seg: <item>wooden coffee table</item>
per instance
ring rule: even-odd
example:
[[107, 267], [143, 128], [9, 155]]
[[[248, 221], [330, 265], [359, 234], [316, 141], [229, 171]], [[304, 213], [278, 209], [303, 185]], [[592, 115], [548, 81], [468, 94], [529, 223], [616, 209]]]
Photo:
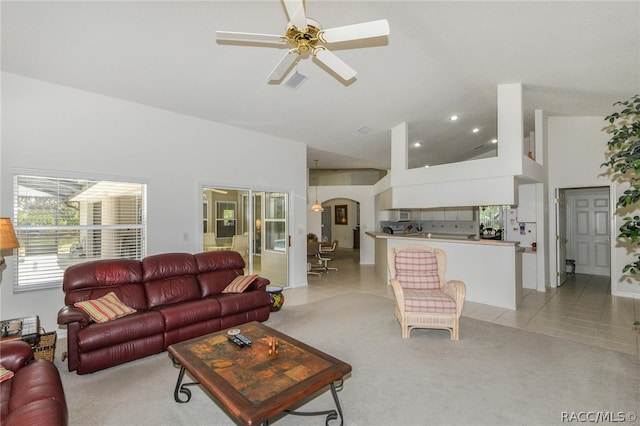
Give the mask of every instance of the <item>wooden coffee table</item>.
[[[172, 357], [175, 365], [181, 367], [174, 393], [175, 402], [186, 403], [192, 398], [188, 386], [201, 385], [226, 409], [229, 415], [246, 425], [268, 424], [268, 419], [283, 412], [296, 415], [326, 415], [326, 423], [339, 417], [342, 426], [343, 418], [337, 394], [342, 387], [344, 376], [353, 371], [350, 365], [258, 322], [252, 322], [236, 327], [253, 342], [250, 346], [240, 347], [229, 341], [225, 330], [169, 346], [168, 351]], [[337, 409], [315, 412], [301, 412], [289, 410], [293, 405], [329, 385]], [[183, 383], [185, 370], [198, 382]], [[276, 338], [278, 344], [276, 353], [270, 345]]]

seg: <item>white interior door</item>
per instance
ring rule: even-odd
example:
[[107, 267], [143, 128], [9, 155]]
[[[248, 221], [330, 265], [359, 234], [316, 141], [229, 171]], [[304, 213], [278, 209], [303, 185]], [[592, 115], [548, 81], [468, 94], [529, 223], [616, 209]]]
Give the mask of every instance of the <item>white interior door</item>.
[[566, 279], [566, 249], [567, 245], [566, 218], [566, 202], [564, 190], [560, 190], [556, 189], [556, 202], [555, 200], [556, 213], [556, 286], [562, 285]]
[[569, 209], [568, 220], [569, 239], [567, 255], [576, 261], [576, 272], [588, 274], [610, 276], [610, 204], [608, 188], [584, 188], [586, 189], [567, 190], [566, 196]]

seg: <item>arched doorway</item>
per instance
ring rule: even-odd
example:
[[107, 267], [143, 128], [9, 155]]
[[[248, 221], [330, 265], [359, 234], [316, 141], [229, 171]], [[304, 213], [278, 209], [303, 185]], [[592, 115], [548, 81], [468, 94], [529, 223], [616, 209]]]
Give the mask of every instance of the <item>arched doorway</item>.
[[360, 213], [360, 203], [352, 199], [344, 198], [332, 198], [321, 203], [324, 209], [322, 215], [320, 240], [326, 242], [330, 242], [337, 240], [340, 248], [359, 249]]

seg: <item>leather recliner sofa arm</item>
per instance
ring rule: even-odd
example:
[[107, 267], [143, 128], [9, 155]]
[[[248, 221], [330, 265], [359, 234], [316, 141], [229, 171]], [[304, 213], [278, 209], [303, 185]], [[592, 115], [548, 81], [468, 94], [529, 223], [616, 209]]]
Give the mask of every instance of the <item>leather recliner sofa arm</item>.
[[2, 343], [0, 346], [0, 364], [9, 370], [15, 372], [26, 365], [33, 357], [33, 353], [31, 347], [27, 342], [18, 340]]
[[266, 287], [270, 284], [270, 280], [267, 279], [262, 277], [257, 277], [255, 281], [252, 282], [248, 289], [251, 290], [257, 290], [266, 291]]
[[58, 317], [57, 321], [59, 325], [67, 325], [71, 323], [76, 322], [80, 323], [81, 328], [85, 327], [89, 325], [90, 319], [88, 315], [82, 310], [74, 306], [68, 306], [68, 305], [61, 308], [58, 313]]

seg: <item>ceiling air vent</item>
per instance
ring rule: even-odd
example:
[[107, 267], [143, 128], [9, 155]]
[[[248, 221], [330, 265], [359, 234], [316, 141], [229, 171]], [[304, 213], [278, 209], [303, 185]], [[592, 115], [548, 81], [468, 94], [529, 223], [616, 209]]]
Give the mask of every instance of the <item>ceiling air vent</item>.
[[308, 76], [303, 75], [296, 71], [295, 71], [293, 75], [288, 79], [284, 85], [294, 90], [295, 90], [303, 84], [308, 78]]

